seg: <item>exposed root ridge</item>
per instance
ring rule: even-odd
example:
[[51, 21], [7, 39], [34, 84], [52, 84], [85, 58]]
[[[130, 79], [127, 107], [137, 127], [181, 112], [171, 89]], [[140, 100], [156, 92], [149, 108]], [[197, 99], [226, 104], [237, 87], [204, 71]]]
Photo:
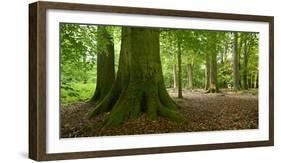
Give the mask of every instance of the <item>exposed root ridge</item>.
[[177, 122], [181, 122], [184, 120], [182, 116], [178, 114], [175, 110], [176, 106], [169, 97], [170, 101], [165, 101], [165, 103], [162, 103], [163, 99], [167, 98], [165, 94], [161, 94], [158, 88], [152, 87], [148, 87], [145, 89], [142, 88], [140, 89], [133, 87], [128, 87], [128, 89], [124, 90], [121, 94], [118, 100], [111, 111], [109, 115], [104, 122], [104, 127], [116, 127], [121, 125], [125, 121], [130, 118], [134, 118], [135, 119], [139, 117], [143, 112], [147, 112], [148, 117], [152, 120], [156, 120], [158, 116], [166, 117], [167, 118], [173, 120]]

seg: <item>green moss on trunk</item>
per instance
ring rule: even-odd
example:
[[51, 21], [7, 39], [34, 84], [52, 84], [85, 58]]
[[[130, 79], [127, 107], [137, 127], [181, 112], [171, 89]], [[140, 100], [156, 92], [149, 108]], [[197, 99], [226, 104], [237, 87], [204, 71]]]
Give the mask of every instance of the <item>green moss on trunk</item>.
[[102, 112], [111, 112], [104, 123], [104, 127], [117, 127], [129, 118], [138, 118], [142, 113], [146, 112], [150, 119], [155, 120], [159, 116], [163, 116], [178, 121], [182, 121], [181, 116], [174, 110], [177, 108], [175, 104], [169, 96], [165, 88], [163, 78], [160, 58], [159, 35], [159, 31], [152, 29], [123, 27], [122, 30], [121, 51], [117, 78], [111, 90], [107, 95], [87, 116], [91, 117]]
[[114, 62], [114, 45], [113, 40], [106, 28], [107, 27], [100, 26], [98, 27], [97, 36], [97, 45], [98, 49], [97, 56], [97, 78], [95, 92], [91, 99], [88, 101], [92, 103], [97, 103], [103, 99], [107, 94], [111, 88], [115, 79]]

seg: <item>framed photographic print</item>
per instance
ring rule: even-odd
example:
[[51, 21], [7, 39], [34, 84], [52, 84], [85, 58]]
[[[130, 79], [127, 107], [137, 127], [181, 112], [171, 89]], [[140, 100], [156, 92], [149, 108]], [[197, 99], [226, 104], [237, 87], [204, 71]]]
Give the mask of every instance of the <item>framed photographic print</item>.
[[274, 18], [270, 16], [247, 15], [143, 8], [124, 7], [52, 2], [37, 2], [29, 5], [29, 158], [36, 160], [50, 160], [129, 155], [221, 149], [266, 146], [272, 146], [274, 142], [274, 114], [273, 110], [274, 90], [273, 72], [274, 36]]

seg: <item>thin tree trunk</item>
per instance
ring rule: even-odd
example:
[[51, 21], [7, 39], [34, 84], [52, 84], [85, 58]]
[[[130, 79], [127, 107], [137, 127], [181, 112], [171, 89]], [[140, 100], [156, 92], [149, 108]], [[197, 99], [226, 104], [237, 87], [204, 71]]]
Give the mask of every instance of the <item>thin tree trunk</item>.
[[221, 67], [223, 68], [222, 71], [223, 84], [223, 88], [227, 88], [226, 73], [225, 69], [224, 71], [225, 62], [227, 58], [228, 48], [228, 42], [225, 43], [223, 54], [222, 52], [221, 55]]
[[193, 89], [193, 78], [192, 80], [193, 76], [193, 67], [191, 63], [189, 63], [187, 67], [189, 68], [187, 68], [188, 72], [188, 87], [189, 89]]
[[254, 76], [254, 73], [252, 72], [250, 75], [250, 79], [249, 84], [250, 88], [251, 88], [255, 87], [253, 85]]
[[258, 70], [255, 74], [254, 88], [258, 88]]
[[225, 43], [223, 49], [224, 47], [223, 53], [221, 53], [221, 64], [223, 65], [227, 58], [225, 57], [227, 57], [228, 49], [228, 42]]
[[175, 64], [177, 63], [173, 64], [173, 88], [177, 88], [177, 64]]
[[210, 58], [208, 53], [206, 54], [205, 69], [205, 90], [209, 90], [210, 84]]
[[242, 74], [239, 73], [242, 72], [241, 64], [241, 60], [240, 59], [242, 54], [242, 50], [243, 40], [244, 38], [242, 34], [241, 33], [239, 34], [238, 32], [238, 38], [237, 36], [238, 40], [238, 44], [239, 42], [238, 46], [237, 51], [238, 49], [238, 55], [237, 53], [238, 57], [238, 66], [239, 74], [238, 72], [239, 80], [238, 78], [239, 82], [239, 86], [241, 89], [242, 84], [241, 77], [242, 79]]
[[247, 42], [249, 41], [245, 40], [244, 45], [244, 53], [243, 68], [243, 87], [244, 89], [248, 89], [248, 44]]
[[239, 68], [238, 61], [239, 63], [238, 50], [238, 36], [237, 32], [234, 33], [233, 48], [233, 89], [236, 90], [240, 89], [239, 80]]
[[181, 56], [181, 40], [178, 40], [177, 43], [177, 50], [178, 66], [178, 98], [183, 98], [182, 93], [182, 68], [181, 61], [182, 63]]
[[212, 93], [216, 93], [218, 92], [217, 79], [217, 66], [216, 53], [213, 52], [213, 53], [209, 55], [210, 57], [210, 92]]

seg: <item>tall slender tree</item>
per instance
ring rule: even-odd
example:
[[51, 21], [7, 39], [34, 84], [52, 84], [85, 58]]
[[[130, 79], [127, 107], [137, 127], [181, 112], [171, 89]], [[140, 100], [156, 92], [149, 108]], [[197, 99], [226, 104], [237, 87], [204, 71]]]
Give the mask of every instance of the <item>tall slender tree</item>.
[[188, 63], [187, 67], [188, 75], [187, 73], [188, 79], [188, 88], [191, 89], [193, 88], [193, 67], [192, 63]]
[[248, 89], [249, 85], [249, 66], [249, 60], [251, 59], [252, 55], [253, 52], [254, 54], [254, 51], [259, 51], [257, 50], [258, 44], [258, 39], [256, 34], [252, 33], [244, 33], [242, 34], [243, 38], [243, 70], [243, 80], [242, 78], [243, 83], [243, 87], [244, 89]]
[[239, 65], [238, 61], [239, 63], [238, 47], [238, 33], [236, 32], [234, 33], [233, 34], [233, 51], [232, 49], [233, 55], [232, 57], [233, 61], [233, 89], [236, 90], [240, 89], [239, 78]]
[[213, 53], [209, 55], [210, 59], [210, 90], [208, 90], [212, 93], [217, 93], [218, 91], [217, 76], [217, 63], [216, 59], [217, 59], [216, 53]]
[[206, 55], [205, 68], [205, 90], [209, 90], [210, 86], [210, 58], [208, 53], [204, 54]]
[[174, 57], [174, 61], [175, 63], [173, 63], [173, 87], [176, 88], [177, 88], [177, 87], [178, 83], [177, 85], [178, 81], [178, 77], [177, 73], [178, 75], [177, 70], [177, 64], [176, 64], [177, 55], [173, 55]]
[[218, 45], [218, 33], [216, 32], [214, 32], [209, 34], [209, 48], [210, 46], [209, 53], [211, 53], [207, 56], [209, 56], [210, 64], [210, 85], [209, 92], [212, 93], [217, 93], [218, 91], [217, 74], [217, 61]]
[[181, 37], [180, 39], [178, 35], [177, 42], [177, 55], [178, 63], [177, 61], [178, 67], [178, 98], [183, 98], [182, 91], [182, 58], [181, 60], [182, 56], [182, 42]]
[[248, 35], [244, 34], [243, 51], [243, 79], [242, 77], [243, 83], [243, 87], [244, 89], [248, 89], [248, 62], [249, 48], [249, 44]]

